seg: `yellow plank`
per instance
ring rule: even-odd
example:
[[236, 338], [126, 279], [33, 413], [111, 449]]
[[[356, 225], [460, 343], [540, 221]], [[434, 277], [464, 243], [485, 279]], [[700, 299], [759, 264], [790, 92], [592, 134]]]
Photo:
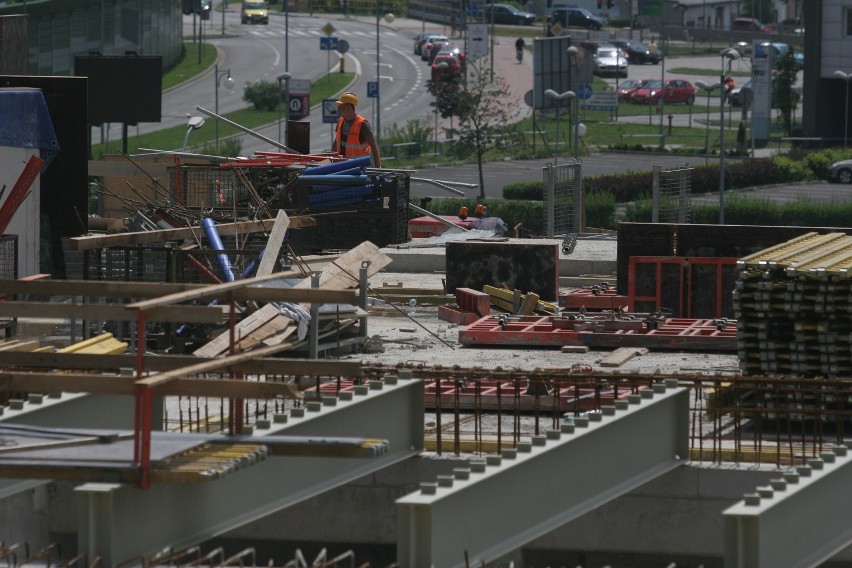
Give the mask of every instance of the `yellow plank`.
[[112, 333], [105, 333], [80, 342], [79, 342], [60, 349], [56, 352], [63, 353], [77, 353], [99, 343], [113, 338]]

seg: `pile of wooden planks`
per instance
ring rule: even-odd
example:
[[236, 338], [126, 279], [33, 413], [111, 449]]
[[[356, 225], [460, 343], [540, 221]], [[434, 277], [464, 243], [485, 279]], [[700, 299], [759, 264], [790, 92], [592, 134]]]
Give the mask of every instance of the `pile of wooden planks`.
[[850, 304], [852, 289], [850, 270], [852, 266], [852, 237], [839, 233], [820, 234], [812, 232], [738, 260], [740, 274], [734, 293], [734, 303], [738, 325], [738, 350], [741, 368], [745, 374], [794, 374], [808, 376], [828, 376], [847, 375], [852, 369], [852, 322]]

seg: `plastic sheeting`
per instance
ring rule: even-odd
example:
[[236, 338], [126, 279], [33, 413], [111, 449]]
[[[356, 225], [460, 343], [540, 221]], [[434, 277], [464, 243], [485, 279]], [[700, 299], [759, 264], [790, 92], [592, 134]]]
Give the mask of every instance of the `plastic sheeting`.
[[34, 148], [39, 150], [40, 156], [45, 162], [43, 170], [47, 168], [60, 150], [59, 144], [47, 106], [42, 91], [35, 89], [9, 89], [0, 91], [0, 146]]

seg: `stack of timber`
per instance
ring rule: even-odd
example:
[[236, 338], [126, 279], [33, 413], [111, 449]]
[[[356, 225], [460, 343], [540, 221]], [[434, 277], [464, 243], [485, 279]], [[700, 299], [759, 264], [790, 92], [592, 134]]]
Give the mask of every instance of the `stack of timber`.
[[741, 368], [745, 374], [797, 374], [807, 376], [829, 376], [848, 375], [852, 370], [852, 320], [850, 314], [852, 251], [852, 238], [842, 233], [819, 234], [811, 232], [738, 260], [740, 272], [734, 293], [734, 304], [738, 326], [738, 350]]

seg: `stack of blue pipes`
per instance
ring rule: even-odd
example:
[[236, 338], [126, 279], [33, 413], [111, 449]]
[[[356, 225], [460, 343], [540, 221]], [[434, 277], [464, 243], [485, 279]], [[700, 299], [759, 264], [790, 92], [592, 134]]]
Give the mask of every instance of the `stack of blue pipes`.
[[307, 191], [307, 204], [310, 209], [322, 209], [346, 206], [370, 206], [380, 202], [382, 198], [380, 185], [372, 181], [366, 173], [366, 168], [371, 164], [371, 156], [367, 156], [340, 161], [330, 164], [306, 168], [299, 176], [300, 184], [302, 191]]

